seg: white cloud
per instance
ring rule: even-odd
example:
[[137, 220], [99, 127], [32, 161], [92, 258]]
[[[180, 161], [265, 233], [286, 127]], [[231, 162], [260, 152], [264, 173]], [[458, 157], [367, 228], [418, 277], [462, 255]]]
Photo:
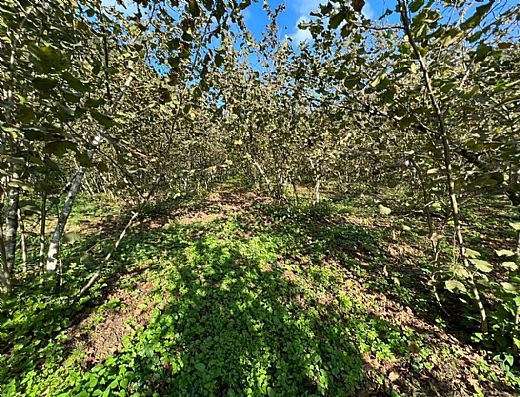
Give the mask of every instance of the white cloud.
[[296, 23], [295, 27], [296, 31], [291, 35], [291, 37], [294, 41], [296, 45], [298, 45], [304, 41], [308, 41], [308, 42], [312, 41], [312, 35], [309, 29], [302, 30], [297, 26], [301, 23], [308, 22], [309, 18], [304, 16], [300, 16], [300, 17]]
[[364, 6], [362, 10], [362, 14], [367, 18], [370, 19], [374, 18], [375, 14], [374, 10], [370, 2], [368, 1], [366, 1]]
[[[328, 0], [293, 0], [289, 2], [291, 8], [300, 15], [294, 27], [294, 32], [290, 36], [297, 45], [305, 41], [312, 42], [312, 35], [310, 31], [306, 29], [304, 30], [299, 28], [298, 25], [303, 22], [308, 22], [310, 19], [310, 13], [315, 10], [317, 10], [320, 4], [324, 4]], [[375, 17], [375, 13], [372, 4], [367, 0], [362, 10], [363, 15], [367, 18], [371, 19]]]
[[105, 7], [114, 7], [120, 12], [128, 14], [137, 12], [137, 8], [134, 2], [130, 0], [123, 0], [124, 4], [125, 2], [125, 7], [121, 6], [116, 0], [102, 0], [102, 5]]
[[318, 9], [319, 5], [326, 2], [328, 0], [292, 0], [289, 5], [299, 16], [297, 21], [294, 27], [294, 32], [290, 36], [293, 40], [296, 46], [305, 41], [312, 42], [312, 36], [311, 32], [307, 29], [301, 29], [297, 26], [301, 23], [310, 21], [310, 13]]
[[320, 3], [325, 3], [325, 0], [294, 0], [290, 2], [291, 7], [301, 16], [307, 16], [313, 11], [317, 9]]

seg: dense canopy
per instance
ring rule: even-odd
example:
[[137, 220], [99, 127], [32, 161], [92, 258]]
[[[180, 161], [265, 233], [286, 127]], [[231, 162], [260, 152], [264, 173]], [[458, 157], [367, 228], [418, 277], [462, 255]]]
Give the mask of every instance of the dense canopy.
[[151, 395], [200, 396], [513, 395], [519, 391], [520, 302], [520, 5], [510, 0], [388, 0], [383, 15], [367, 15], [365, 0], [323, 0], [299, 28], [309, 33], [306, 42], [281, 33], [278, 23], [286, 5], [264, 1], [263, 10], [269, 22], [260, 36], [249, 29], [251, 0], [5, 0], [0, 3], [0, 396]]

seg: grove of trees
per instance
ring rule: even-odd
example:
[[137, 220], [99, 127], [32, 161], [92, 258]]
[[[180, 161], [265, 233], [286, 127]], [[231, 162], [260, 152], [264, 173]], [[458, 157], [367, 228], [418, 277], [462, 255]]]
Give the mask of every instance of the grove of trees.
[[[261, 40], [250, 32], [243, 17], [252, 0], [118, 0], [110, 7], [100, 0], [5, 0], [0, 5], [0, 195], [0, 286], [5, 299], [37, 281], [57, 293], [64, 281], [60, 247], [67, 238], [67, 222], [79, 195], [100, 193], [127, 201], [133, 209], [113, 253], [126, 232], [145, 207], [190, 194], [208, 192], [230, 179], [249, 191], [259, 191], [288, 207], [308, 200], [318, 205], [325, 192], [341, 196], [401, 191], [378, 205], [382, 215], [402, 207], [427, 223], [429, 248], [426, 273], [437, 303], [448, 316], [467, 317], [474, 330], [474, 342], [517, 357], [520, 341], [520, 6], [513, 0], [396, 0], [383, 15], [369, 20], [362, 12], [364, 0], [325, 0], [301, 27], [312, 32], [312, 39], [299, 45], [281, 34], [276, 20], [284, 8], [263, 4], [270, 21]], [[484, 246], [466, 234], [479, 228], [468, 215], [468, 209], [483, 204], [492, 209], [513, 208], [517, 217], [506, 221], [517, 237], [510, 246]], [[102, 259], [76, 295], [83, 295], [104, 274]], [[463, 301], [466, 312], [449, 313], [452, 299]]]

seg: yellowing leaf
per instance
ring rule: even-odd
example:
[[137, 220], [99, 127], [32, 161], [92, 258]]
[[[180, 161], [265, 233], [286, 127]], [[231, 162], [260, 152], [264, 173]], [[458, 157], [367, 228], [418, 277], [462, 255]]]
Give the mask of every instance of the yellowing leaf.
[[463, 292], [467, 291], [466, 290], [465, 286], [459, 281], [457, 280], [447, 280], [445, 283], [445, 288], [451, 292], [452, 292], [455, 290], [459, 290]]
[[379, 211], [381, 215], [389, 215], [392, 211], [391, 209], [380, 204], [379, 205]]
[[496, 254], [501, 257], [503, 256], [507, 256], [507, 257], [515, 255], [513, 254], [515, 253], [509, 250], [495, 250]]
[[468, 248], [465, 250], [467, 258], [476, 258], [480, 257], [481, 254], [477, 251]]
[[489, 262], [482, 260], [478, 259], [470, 258], [470, 262], [479, 270], [485, 273], [491, 272], [492, 270], [492, 266]]
[[518, 293], [518, 289], [517, 286], [511, 283], [507, 282], [502, 282], [500, 283], [505, 292], [517, 294]]
[[516, 271], [518, 269], [518, 265], [514, 262], [504, 262], [500, 265], [512, 271]]

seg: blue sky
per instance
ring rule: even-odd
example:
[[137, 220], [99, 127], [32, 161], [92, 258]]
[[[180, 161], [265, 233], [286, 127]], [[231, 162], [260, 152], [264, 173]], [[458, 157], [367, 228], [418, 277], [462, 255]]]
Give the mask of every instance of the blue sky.
[[[269, 3], [273, 8], [284, 2], [286, 8], [278, 18], [280, 33], [282, 37], [286, 35], [291, 36], [296, 44], [311, 37], [310, 32], [301, 30], [297, 27], [299, 23], [310, 18], [310, 13], [319, 7], [320, 2], [326, 3], [326, 0], [270, 0]], [[262, 8], [262, 0], [257, 3], [253, 3], [245, 12], [246, 20], [247, 25], [257, 37], [261, 37], [261, 33], [265, 28], [267, 21], [266, 15]], [[395, 0], [366, 0], [363, 12], [366, 16], [371, 18], [380, 16], [387, 8], [395, 6]]]
[[[326, 3], [328, 0], [269, 0], [269, 3], [273, 9], [283, 3], [287, 6], [278, 19], [281, 38], [287, 35], [292, 37], [296, 45], [305, 40], [311, 37], [310, 32], [301, 30], [297, 27], [300, 22], [309, 19], [310, 14], [313, 10], [317, 9], [320, 3]], [[256, 36], [260, 39], [268, 21], [266, 14], [262, 7], [263, 0], [258, 0], [258, 2], [253, 2], [251, 6], [244, 11], [247, 25]], [[387, 8], [395, 6], [395, 0], [366, 0], [363, 11], [366, 16], [371, 18], [380, 16]], [[127, 0], [128, 7], [126, 12], [135, 12], [136, 8], [132, 1]], [[116, 0], [101, 0], [105, 6], [112, 6], [116, 5]]]
[[[290, 36], [293, 40], [295, 47], [303, 41], [311, 38], [310, 32], [298, 28], [299, 23], [310, 18], [310, 13], [318, 8], [320, 3], [326, 3], [328, 0], [267, 0], [273, 9], [283, 3], [286, 5], [285, 10], [279, 15], [278, 20], [280, 31], [280, 38], [282, 39], [286, 36]], [[266, 14], [262, 7], [263, 0], [259, 0], [254, 2], [244, 11], [245, 19], [247, 25], [255, 36], [260, 39], [268, 21]], [[395, 0], [365, 0], [365, 5], [362, 12], [369, 18], [377, 18], [383, 14], [387, 8], [394, 9], [397, 1]], [[129, 7], [125, 10], [132, 13], [136, 11], [135, 5], [133, 0], [124, 0]], [[115, 6], [116, 0], [101, 0], [105, 6]], [[496, 3], [510, 5], [514, 5], [517, 0], [502, 0]], [[484, 4], [479, 1], [473, 4], [473, 10], [475, 5]]]

